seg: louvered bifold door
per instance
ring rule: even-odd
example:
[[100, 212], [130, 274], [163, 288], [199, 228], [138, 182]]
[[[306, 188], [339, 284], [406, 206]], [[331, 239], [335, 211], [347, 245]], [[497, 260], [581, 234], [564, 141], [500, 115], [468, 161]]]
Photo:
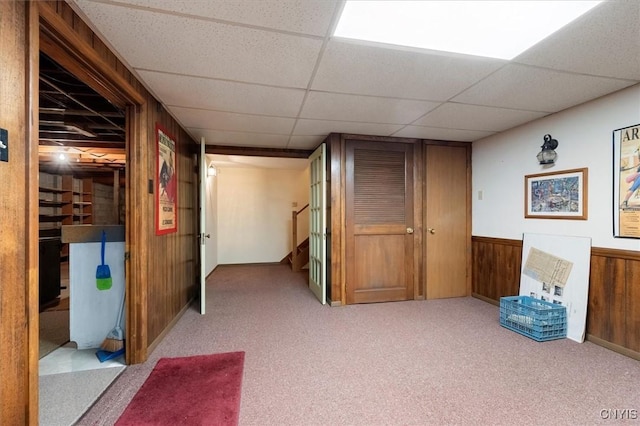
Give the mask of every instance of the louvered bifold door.
[[407, 300], [413, 297], [413, 144], [360, 141], [348, 141], [346, 148], [346, 287], [347, 303], [362, 303]]

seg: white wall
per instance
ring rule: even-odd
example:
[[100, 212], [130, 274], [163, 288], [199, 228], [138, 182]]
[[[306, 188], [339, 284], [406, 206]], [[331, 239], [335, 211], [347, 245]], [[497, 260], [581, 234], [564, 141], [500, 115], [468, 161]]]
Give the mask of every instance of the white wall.
[[[613, 155], [612, 134], [613, 130], [640, 123], [640, 84], [630, 88], [485, 139], [473, 143], [472, 163], [473, 185], [473, 235], [509, 239], [522, 239], [522, 233], [542, 233], [547, 234], [591, 237], [593, 247], [640, 250], [640, 239], [613, 238]], [[588, 167], [588, 220], [524, 219], [524, 175]], [[550, 134], [559, 141], [557, 162], [551, 169], [545, 169], [535, 160], [545, 134]], [[477, 199], [479, 190], [483, 195], [482, 200]]]
[[[279, 262], [291, 249], [291, 213], [293, 209], [299, 209], [309, 202], [309, 175], [307, 170], [219, 167], [218, 172], [218, 201], [217, 205], [218, 215], [217, 219], [218, 239], [218, 264], [229, 264]], [[297, 203], [297, 208], [292, 207], [293, 202]]]
[[217, 225], [218, 209], [217, 204], [218, 180], [217, 176], [207, 177], [206, 188], [206, 194], [205, 199], [206, 207], [205, 230], [211, 237], [205, 240], [205, 276], [211, 273], [218, 264], [218, 232]]

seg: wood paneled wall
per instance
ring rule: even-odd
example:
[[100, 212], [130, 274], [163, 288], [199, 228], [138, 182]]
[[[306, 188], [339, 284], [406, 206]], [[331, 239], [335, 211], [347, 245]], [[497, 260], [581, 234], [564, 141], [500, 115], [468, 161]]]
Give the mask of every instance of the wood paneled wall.
[[[197, 145], [110, 50], [64, 1], [40, 2], [41, 14], [56, 14], [51, 19], [56, 31], [63, 33], [78, 57], [77, 62], [89, 61], [92, 68], [97, 69], [97, 76], [90, 71], [73, 69], [88, 84], [114, 102], [128, 105], [128, 129], [129, 143], [127, 163], [127, 177], [129, 184], [129, 201], [127, 211], [128, 252], [132, 258], [127, 269], [130, 278], [127, 289], [128, 301], [127, 323], [129, 327], [127, 361], [131, 364], [146, 361], [149, 347], [154, 347], [165, 330], [194, 297], [196, 292], [197, 252], [196, 189], [197, 185], [195, 153]], [[178, 232], [159, 236], [155, 235], [154, 210], [154, 194], [148, 191], [148, 182], [156, 179], [156, 123], [160, 123], [176, 140], [178, 185]]]
[[[29, 99], [25, 96], [28, 82], [28, 5], [20, 1], [1, 1], [0, 6], [0, 59], [2, 63], [0, 73], [0, 127], [8, 131], [9, 161], [0, 163], [2, 222], [0, 229], [0, 408], [0, 424], [21, 425], [32, 423], [37, 417], [37, 390], [32, 384], [37, 381], [37, 347], [34, 367], [34, 355], [29, 353], [30, 334], [37, 334], [38, 327], [37, 280], [34, 280], [36, 288], [32, 288], [30, 278], [35, 264], [37, 269], [37, 251], [33, 254], [29, 253], [28, 238], [34, 237], [37, 245], [37, 234], [31, 236], [28, 223], [32, 215], [28, 208], [30, 201], [28, 186], [30, 182], [30, 158], [28, 122]], [[29, 310], [29, 302], [35, 302], [35, 313]], [[35, 403], [35, 413], [29, 403]]]
[[[640, 252], [612, 249], [592, 248], [591, 253], [589, 290], [586, 329], [587, 339], [636, 359], [640, 359]], [[473, 295], [494, 303], [499, 303], [500, 297], [517, 295], [519, 291], [522, 251], [522, 241], [481, 237], [473, 237]]]
[[[194, 296], [197, 266], [195, 206], [196, 180], [194, 155], [195, 143], [170, 116], [64, 1], [30, 2], [8, 0], [0, 2], [0, 127], [9, 131], [9, 163], [0, 162], [0, 179], [3, 189], [0, 194], [4, 225], [0, 229], [0, 425], [38, 424], [38, 134], [38, 50], [43, 50], [112, 102], [127, 108], [128, 119], [127, 198], [127, 251], [131, 254], [128, 264], [127, 363], [146, 361], [148, 351]], [[154, 195], [148, 191], [148, 181], [155, 178], [155, 122], [172, 132], [177, 141], [179, 195], [178, 232], [156, 237], [154, 227]]]

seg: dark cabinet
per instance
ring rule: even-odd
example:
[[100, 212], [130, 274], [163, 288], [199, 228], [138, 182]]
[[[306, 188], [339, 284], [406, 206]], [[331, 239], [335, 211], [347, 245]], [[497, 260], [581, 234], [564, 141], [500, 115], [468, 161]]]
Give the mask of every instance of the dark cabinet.
[[39, 241], [39, 301], [41, 307], [53, 303], [60, 295], [60, 261], [61, 239], [58, 237], [41, 237]]

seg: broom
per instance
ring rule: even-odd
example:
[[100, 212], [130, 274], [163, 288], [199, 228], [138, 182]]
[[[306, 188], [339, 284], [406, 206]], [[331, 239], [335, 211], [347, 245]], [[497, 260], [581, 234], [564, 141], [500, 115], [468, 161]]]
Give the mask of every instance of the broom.
[[124, 349], [124, 334], [121, 325], [123, 315], [124, 305], [125, 299], [123, 294], [122, 302], [119, 308], [118, 316], [115, 327], [109, 332], [102, 344], [101, 347], [102, 350], [110, 352], [117, 352]]
[[96, 275], [96, 285], [99, 290], [109, 290], [112, 285], [112, 279], [110, 270], [109, 266], [105, 264], [105, 255], [106, 237], [106, 233], [103, 229], [102, 233], [101, 248], [101, 264], [97, 266]]

